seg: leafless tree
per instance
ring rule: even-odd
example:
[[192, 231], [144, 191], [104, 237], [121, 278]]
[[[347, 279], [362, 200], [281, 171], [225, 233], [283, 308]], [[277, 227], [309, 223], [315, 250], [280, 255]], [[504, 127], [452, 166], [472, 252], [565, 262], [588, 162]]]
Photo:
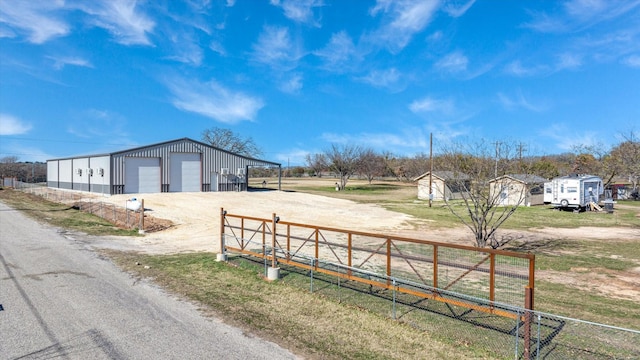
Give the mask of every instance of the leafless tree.
[[307, 154], [305, 158], [307, 164], [310, 169], [319, 177], [321, 177], [323, 171], [325, 171], [328, 167], [327, 160], [325, 154]]
[[482, 142], [476, 143], [467, 142], [453, 145], [449, 148], [441, 151], [439, 162], [443, 168], [438, 170], [448, 171], [451, 175], [451, 186], [455, 187], [461, 200], [453, 200], [443, 195], [447, 207], [459, 220], [473, 232], [475, 238], [476, 246], [497, 248], [503, 245], [503, 241], [497, 239], [496, 232], [501, 225], [513, 214], [524, 200], [526, 195], [526, 189], [513, 187], [511, 182], [512, 178], [504, 176], [508, 170], [514, 166], [509, 160], [509, 147], [504, 144]]
[[629, 136], [623, 135], [624, 141], [618, 145], [614, 146], [610, 153], [608, 160], [608, 166], [613, 173], [628, 177], [628, 181], [632, 183], [632, 189], [637, 189], [640, 181], [640, 141], [635, 136], [633, 132], [630, 132]]
[[375, 152], [373, 149], [370, 148], [362, 150], [358, 164], [357, 170], [360, 175], [365, 177], [370, 185], [374, 178], [382, 176], [385, 174], [386, 164], [383, 157]]
[[228, 129], [213, 127], [203, 131], [201, 137], [202, 141], [215, 147], [248, 157], [256, 158], [262, 155], [262, 152], [251, 137], [244, 138]]
[[362, 150], [359, 146], [349, 145], [338, 146], [334, 144], [331, 148], [324, 153], [328, 163], [330, 170], [334, 171], [341, 181], [338, 185], [340, 190], [344, 190], [350, 177], [355, 174], [358, 168], [358, 163], [361, 157]]

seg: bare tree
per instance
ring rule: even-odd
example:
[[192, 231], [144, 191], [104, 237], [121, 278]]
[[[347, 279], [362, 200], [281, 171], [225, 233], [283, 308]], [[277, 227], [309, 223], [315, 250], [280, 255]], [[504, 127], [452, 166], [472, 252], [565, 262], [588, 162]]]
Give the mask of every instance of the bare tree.
[[307, 154], [305, 158], [307, 164], [312, 171], [320, 178], [322, 174], [322, 171], [326, 170], [328, 166], [327, 161], [325, 154]]
[[262, 152], [251, 137], [244, 138], [230, 130], [216, 127], [212, 127], [203, 131], [201, 137], [202, 141], [215, 147], [232, 152], [233, 153], [254, 158], [261, 156]]
[[632, 131], [629, 136], [623, 136], [625, 141], [612, 148], [606, 166], [611, 169], [611, 172], [617, 174], [626, 176], [632, 185], [632, 189], [637, 189], [640, 179], [640, 141], [635, 137]]
[[325, 156], [327, 160], [330, 170], [334, 171], [341, 181], [338, 185], [340, 190], [344, 190], [349, 179], [357, 170], [362, 151], [360, 147], [351, 145], [338, 146], [334, 144], [329, 150], [325, 151]]
[[[492, 144], [484, 142], [472, 143], [456, 144], [442, 152], [439, 161], [444, 170], [451, 173], [450, 183], [459, 193], [461, 200], [452, 200], [444, 196], [446, 206], [458, 219], [474, 233], [476, 246], [497, 248], [503, 245], [506, 240], [500, 240], [496, 238], [496, 231], [517, 209], [524, 200], [526, 195], [526, 189], [513, 187], [511, 183], [512, 177], [504, 176], [509, 168], [514, 169], [509, 160], [509, 146]], [[501, 147], [496, 151], [497, 146]]]
[[357, 170], [359, 174], [363, 176], [367, 179], [369, 184], [371, 184], [373, 179], [384, 175], [386, 170], [386, 164], [384, 158], [380, 155], [376, 154], [373, 149], [370, 148], [362, 150], [358, 164]]

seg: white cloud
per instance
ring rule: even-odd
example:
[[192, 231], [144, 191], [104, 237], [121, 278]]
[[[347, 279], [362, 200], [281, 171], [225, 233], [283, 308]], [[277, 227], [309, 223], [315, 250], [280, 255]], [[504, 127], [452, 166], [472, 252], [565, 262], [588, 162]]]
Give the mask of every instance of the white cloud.
[[540, 32], [553, 33], [567, 32], [586, 29], [600, 23], [613, 20], [639, 7], [640, 7], [640, 1], [637, 0], [629, 1], [587, 0], [571, 0], [563, 3], [560, 11], [551, 14], [543, 12], [531, 12], [532, 20], [524, 25], [524, 26]]
[[396, 1], [384, 0], [378, 0], [375, 7], [370, 12], [371, 16], [376, 16], [380, 13], [383, 17], [381, 27], [372, 34], [370, 40], [387, 47], [392, 53], [396, 53], [402, 50], [410, 41], [415, 34], [421, 32], [429, 23], [440, 5], [440, 0], [400, 0]]
[[469, 10], [475, 2], [475, 0], [470, 0], [465, 3], [461, 5], [456, 1], [450, 1], [445, 4], [443, 8], [444, 11], [451, 16], [456, 18], [461, 16]]
[[[555, 123], [545, 127], [539, 132], [541, 136], [547, 137], [555, 141], [557, 148], [563, 151], [572, 151], [575, 147], [582, 146], [588, 146], [599, 145], [602, 135], [592, 131], [585, 131], [581, 132], [575, 130], [575, 127], [570, 127], [562, 123]], [[566, 134], [571, 134], [571, 136], [567, 136]]]
[[543, 65], [528, 67], [523, 66], [520, 60], [516, 60], [506, 65], [504, 71], [509, 74], [520, 77], [525, 77], [538, 75], [543, 73], [547, 73], [550, 71], [549, 67]]
[[396, 68], [392, 68], [385, 70], [375, 70], [363, 77], [357, 79], [375, 87], [388, 89], [392, 91], [397, 91], [401, 90], [403, 86], [400, 82], [402, 75]]
[[93, 16], [92, 21], [95, 26], [106, 29], [116, 38], [116, 41], [124, 45], [153, 45], [146, 34], [153, 32], [156, 23], [146, 15], [138, 10], [136, 0], [111, 0], [100, 3], [90, 2], [85, 2], [81, 4], [82, 10]]
[[171, 102], [178, 109], [199, 114], [219, 121], [225, 123], [235, 123], [244, 120], [254, 120], [258, 112], [264, 105], [263, 101], [259, 98], [225, 88], [214, 80], [205, 83], [201, 83], [195, 80], [189, 81], [179, 78], [174, 78], [165, 82], [165, 84], [173, 95]]
[[623, 59], [622, 58], [622, 63], [630, 67], [636, 68], [640, 68], [640, 56], [638, 55], [630, 55], [632, 56], [628, 56]]
[[578, 54], [563, 53], [558, 56], [558, 60], [556, 66], [556, 70], [573, 69], [579, 69], [582, 65], [582, 59]]
[[541, 104], [535, 104], [526, 98], [522, 92], [523, 91], [519, 91], [512, 97], [511, 97], [501, 92], [497, 94], [498, 101], [505, 109], [509, 110], [513, 110], [519, 108], [523, 108], [530, 111], [537, 112], [542, 112], [546, 110], [548, 106]]
[[303, 86], [303, 79], [301, 74], [294, 74], [289, 78], [281, 83], [280, 90], [286, 93], [295, 94], [299, 93]]
[[282, 7], [285, 17], [299, 23], [303, 23], [317, 27], [321, 27], [319, 21], [314, 18], [313, 8], [323, 6], [323, 2], [320, 0], [271, 0], [270, 3], [275, 6]]
[[0, 135], [18, 135], [26, 133], [31, 130], [32, 126], [30, 124], [26, 123], [18, 118], [8, 114], [0, 113]]
[[[0, 22], [20, 32], [26, 33], [29, 42], [37, 44], [41, 44], [46, 42], [53, 38], [64, 36], [70, 33], [70, 27], [60, 13], [64, 6], [64, 1], [55, 1], [0, 1]], [[2, 36], [15, 36], [15, 32], [4, 30]]]
[[204, 57], [203, 51], [197, 43], [193, 34], [185, 31], [174, 34], [169, 39], [173, 47], [174, 55], [169, 56], [168, 59], [195, 66], [200, 66]]
[[358, 54], [352, 39], [345, 31], [340, 31], [340, 32], [332, 34], [330, 41], [324, 48], [313, 52], [313, 54], [323, 59], [325, 63], [324, 67], [329, 71], [341, 73], [356, 67], [363, 60]]
[[129, 133], [127, 131], [127, 119], [122, 115], [113, 111], [91, 108], [72, 115], [70, 121], [67, 126], [67, 132], [81, 138], [86, 139], [106, 138], [115, 139], [119, 139], [119, 142], [128, 142]]
[[463, 53], [459, 51], [454, 52], [449, 54], [437, 62], [436, 61], [435, 67], [442, 70], [449, 72], [458, 72], [467, 71], [468, 59]]
[[214, 40], [210, 43], [209, 47], [211, 50], [217, 53], [222, 56], [226, 56], [227, 54], [226, 50], [222, 44], [221, 42]]
[[434, 112], [451, 115], [455, 110], [455, 106], [453, 100], [447, 99], [437, 99], [430, 97], [425, 97], [425, 98], [418, 100], [413, 101], [409, 106], [410, 110], [415, 113], [429, 113]]
[[283, 27], [265, 26], [264, 31], [260, 34], [257, 42], [252, 46], [253, 50], [252, 57], [254, 61], [268, 65], [277, 69], [288, 70], [296, 67], [298, 59], [300, 58], [300, 53], [291, 40], [288, 29]]
[[46, 56], [54, 62], [53, 67], [58, 70], [62, 69], [67, 65], [83, 67], [93, 68], [93, 65], [87, 60], [82, 58], [76, 57], [62, 57]]

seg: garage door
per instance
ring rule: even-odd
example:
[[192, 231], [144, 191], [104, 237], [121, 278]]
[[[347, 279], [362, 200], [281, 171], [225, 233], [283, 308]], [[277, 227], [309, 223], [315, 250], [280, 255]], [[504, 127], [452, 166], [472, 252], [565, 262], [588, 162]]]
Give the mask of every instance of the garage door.
[[174, 153], [170, 155], [170, 179], [169, 192], [197, 192], [201, 191], [201, 157], [199, 153]]
[[131, 157], [125, 159], [125, 193], [157, 193], [161, 192], [161, 183], [160, 160], [159, 158], [139, 158]]

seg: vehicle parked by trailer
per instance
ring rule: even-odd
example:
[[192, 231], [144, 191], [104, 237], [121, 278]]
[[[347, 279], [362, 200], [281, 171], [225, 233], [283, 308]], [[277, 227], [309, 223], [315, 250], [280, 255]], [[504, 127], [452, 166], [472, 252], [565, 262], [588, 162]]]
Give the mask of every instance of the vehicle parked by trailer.
[[556, 208], [572, 208], [578, 210], [582, 210], [593, 207], [597, 207], [600, 197], [604, 192], [603, 181], [599, 176], [590, 175], [573, 174], [568, 176], [558, 177], [544, 184], [544, 202], [550, 204]]

